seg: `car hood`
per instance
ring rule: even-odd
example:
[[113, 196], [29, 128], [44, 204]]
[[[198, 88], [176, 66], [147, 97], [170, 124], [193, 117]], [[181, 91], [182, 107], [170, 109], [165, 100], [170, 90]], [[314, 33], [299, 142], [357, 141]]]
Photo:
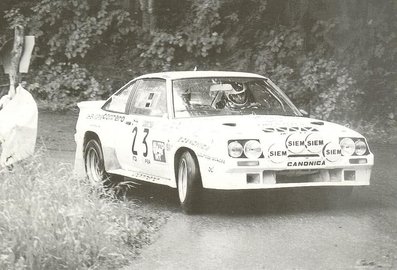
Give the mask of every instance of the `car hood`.
[[342, 136], [362, 137], [360, 134], [344, 126], [325, 121], [302, 117], [286, 116], [277, 116], [269, 115], [265, 116], [259, 115], [245, 115], [243, 116], [228, 116], [214, 117], [192, 118], [180, 120], [183, 125], [191, 127], [191, 130], [213, 133], [210, 136], [232, 135], [251, 136], [256, 133], [271, 135], [272, 134], [276, 135], [294, 133], [308, 133], [319, 132], [323, 134]]

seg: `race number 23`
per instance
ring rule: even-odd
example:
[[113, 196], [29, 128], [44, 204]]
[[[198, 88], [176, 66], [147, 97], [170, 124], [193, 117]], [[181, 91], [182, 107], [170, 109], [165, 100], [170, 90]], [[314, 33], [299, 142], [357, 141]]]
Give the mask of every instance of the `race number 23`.
[[[145, 151], [143, 152], [143, 156], [146, 157], [147, 157], [148, 153], [148, 147], [147, 142], [146, 140], [149, 134], [149, 129], [147, 128], [146, 127], [143, 131], [144, 135], [142, 143], [145, 147]], [[134, 128], [132, 131], [133, 135], [132, 152], [133, 155], [138, 155], [138, 151], [135, 149], [135, 145], [138, 132], [138, 127], [134, 127]]]

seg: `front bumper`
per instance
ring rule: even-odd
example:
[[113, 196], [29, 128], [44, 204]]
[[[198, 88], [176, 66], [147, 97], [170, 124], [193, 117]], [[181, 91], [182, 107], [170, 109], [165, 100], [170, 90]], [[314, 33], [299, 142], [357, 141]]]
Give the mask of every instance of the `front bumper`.
[[207, 171], [203, 165], [201, 169], [203, 187], [210, 189], [235, 190], [246, 189], [265, 189], [280, 188], [322, 186], [368, 186], [370, 183], [370, 179], [373, 163], [373, 155], [368, 155], [366, 164], [349, 164], [342, 165], [302, 167], [291, 168], [285, 167], [272, 168], [268, 166], [228, 166], [226, 165], [217, 167], [212, 165]]

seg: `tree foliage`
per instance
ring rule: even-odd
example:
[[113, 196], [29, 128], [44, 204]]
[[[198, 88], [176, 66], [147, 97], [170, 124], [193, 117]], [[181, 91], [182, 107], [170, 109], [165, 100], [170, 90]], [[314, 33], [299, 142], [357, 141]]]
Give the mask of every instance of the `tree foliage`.
[[[397, 78], [396, 74], [397, 36], [396, 2], [392, 0], [371, 1], [281, 0], [103, 0], [47, 0], [17, 1], [5, 0], [0, 6], [7, 13], [2, 19], [3, 32], [0, 41], [4, 41], [10, 27], [18, 23], [25, 24], [28, 32], [35, 35], [38, 41], [34, 61], [35, 80], [34, 89], [41, 96], [59, 103], [57, 96], [74, 97], [70, 100], [106, 95], [115, 89], [110, 87], [124, 83], [134, 75], [152, 71], [191, 69], [196, 66], [202, 69], [236, 70], [256, 72], [269, 76], [279, 84], [299, 106], [324, 119], [366, 121], [381, 124], [388, 123], [395, 118], [397, 97]], [[75, 78], [80, 71], [85, 77]], [[103, 73], [104, 69], [114, 71]]]
[[20, 8], [14, 8], [8, 11], [5, 16], [12, 27], [15, 23], [24, 24], [28, 27], [30, 33], [35, 35], [39, 42], [38, 52], [44, 54], [46, 64], [51, 64], [55, 61], [78, 61], [84, 58], [89, 50], [94, 49], [97, 44], [104, 42], [117, 42], [122, 36], [127, 34], [135, 29], [133, 21], [129, 13], [120, 8], [117, 0], [102, 0], [99, 2], [88, 0], [77, 0], [65, 1], [41, 0], [31, 7], [29, 15], [22, 15]]

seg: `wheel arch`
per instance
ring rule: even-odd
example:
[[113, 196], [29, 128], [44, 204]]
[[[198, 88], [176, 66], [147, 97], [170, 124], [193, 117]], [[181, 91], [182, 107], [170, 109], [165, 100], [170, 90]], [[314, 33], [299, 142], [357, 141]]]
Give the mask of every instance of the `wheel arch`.
[[101, 144], [99, 137], [95, 132], [89, 130], [81, 131], [79, 130], [75, 135], [76, 149], [75, 153], [74, 170], [74, 174], [77, 176], [81, 177], [85, 177], [86, 175], [84, 156], [84, 152], [88, 142], [92, 139], [95, 139]]
[[174, 157], [174, 179], [176, 187], [177, 185], [177, 181], [178, 167], [178, 163], [180, 158], [183, 153], [187, 151], [188, 152], [191, 154], [197, 163], [199, 173], [200, 177], [200, 182], [202, 182], [200, 164], [196, 154], [193, 150], [187, 147], [181, 147], [175, 152]]
[[104, 147], [101, 140], [96, 132], [92, 131], [88, 131], [84, 134], [83, 145], [83, 153], [87, 144], [90, 140], [95, 139], [99, 144], [101, 148], [104, 160], [104, 164], [106, 171], [121, 169], [121, 166], [116, 154], [115, 149], [111, 147]]
[[92, 131], [86, 131], [85, 135], [84, 136], [83, 145], [83, 149], [85, 149], [85, 147], [90, 140], [93, 139], [97, 140], [100, 145], [101, 143], [101, 142], [98, 135], [96, 135], [98, 134]]

